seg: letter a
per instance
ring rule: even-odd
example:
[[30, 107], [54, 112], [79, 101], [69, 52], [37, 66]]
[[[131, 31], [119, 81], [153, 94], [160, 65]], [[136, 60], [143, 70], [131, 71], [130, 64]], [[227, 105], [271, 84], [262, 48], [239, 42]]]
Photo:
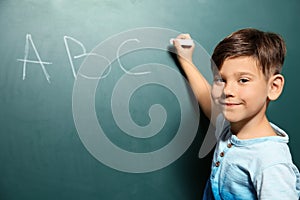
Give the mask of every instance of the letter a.
[[[27, 34], [26, 37], [25, 51], [24, 55], [24, 59], [17, 59], [18, 61], [22, 61], [23, 63], [23, 75], [22, 77], [24, 81], [26, 77], [26, 71], [27, 63], [31, 63], [40, 64], [40, 65], [47, 80], [50, 84], [50, 77], [44, 65], [47, 64], [53, 64], [49, 62], [43, 62], [40, 57], [38, 52], [34, 44], [32, 39], [31, 34]], [[35, 53], [38, 60], [37, 61], [33, 60], [28, 60], [29, 48], [29, 42], [30, 42], [33, 49]]]

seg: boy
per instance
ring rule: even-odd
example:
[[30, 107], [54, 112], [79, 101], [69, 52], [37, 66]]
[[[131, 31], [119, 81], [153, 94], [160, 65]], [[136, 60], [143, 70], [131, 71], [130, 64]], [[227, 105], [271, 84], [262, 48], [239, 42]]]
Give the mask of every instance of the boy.
[[[214, 79], [212, 87], [204, 78], [192, 62], [192, 57], [194, 45], [190, 48], [182, 47], [178, 41], [174, 39], [174, 45], [177, 51], [177, 57], [185, 73], [193, 91], [204, 113], [216, 127], [219, 137], [214, 153], [210, 176], [205, 189], [203, 199], [242, 199], [246, 200], [257, 199], [279, 199], [298, 200], [300, 195], [300, 174], [292, 160], [288, 145], [288, 135], [282, 130], [267, 120], [266, 111], [269, 102], [277, 99], [283, 90], [284, 82], [284, 77], [280, 74], [286, 52], [285, 44], [282, 38], [274, 33], [260, 31], [255, 29], [247, 28], [235, 32], [225, 38], [215, 47], [212, 57], [212, 68]], [[181, 34], [176, 39], [190, 39], [189, 34]]]

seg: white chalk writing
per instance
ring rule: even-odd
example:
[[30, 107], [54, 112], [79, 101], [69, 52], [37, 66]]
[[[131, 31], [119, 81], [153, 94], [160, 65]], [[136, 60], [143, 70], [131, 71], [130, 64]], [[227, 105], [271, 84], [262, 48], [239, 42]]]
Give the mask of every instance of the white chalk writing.
[[[40, 65], [47, 80], [50, 84], [50, 77], [44, 65], [51, 64], [53, 63], [48, 62], [44, 62], [42, 61], [38, 52], [33, 42], [31, 34], [27, 34], [26, 37], [25, 50], [24, 55], [24, 59], [17, 59], [18, 61], [22, 61], [23, 63], [23, 73], [22, 77], [24, 81], [26, 77], [26, 71], [27, 63], [31, 63], [40, 64]], [[28, 60], [29, 48], [29, 42], [30, 42], [33, 49], [38, 60], [37, 61], [33, 60]]]

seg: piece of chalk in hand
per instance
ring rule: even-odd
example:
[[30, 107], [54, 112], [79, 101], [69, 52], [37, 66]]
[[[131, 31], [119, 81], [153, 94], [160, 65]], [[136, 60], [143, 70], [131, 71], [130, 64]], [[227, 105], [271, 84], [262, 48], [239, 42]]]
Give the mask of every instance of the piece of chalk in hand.
[[[192, 46], [193, 44], [193, 40], [189, 39], [177, 39], [176, 38], [177, 42], [178, 40], [182, 47], [183, 46]], [[173, 38], [171, 39], [170, 40], [170, 44], [174, 45], [173, 44], [173, 41], [176, 39]]]

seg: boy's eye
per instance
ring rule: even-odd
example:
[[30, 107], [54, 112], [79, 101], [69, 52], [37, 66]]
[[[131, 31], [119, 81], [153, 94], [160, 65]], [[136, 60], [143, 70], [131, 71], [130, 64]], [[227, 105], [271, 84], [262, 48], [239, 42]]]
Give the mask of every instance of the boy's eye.
[[215, 83], [224, 83], [225, 82], [224, 79], [223, 79], [220, 77], [216, 77], [214, 80]]
[[241, 83], [245, 83], [249, 81], [250, 80], [246, 78], [243, 78], [239, 79], [240, 84]]

